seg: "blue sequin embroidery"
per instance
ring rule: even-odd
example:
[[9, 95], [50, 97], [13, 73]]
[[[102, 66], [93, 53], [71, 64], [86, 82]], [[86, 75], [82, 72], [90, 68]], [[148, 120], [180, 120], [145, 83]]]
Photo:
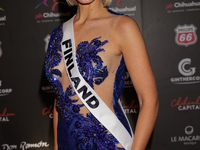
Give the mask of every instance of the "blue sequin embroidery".
[[[106, 40], [102, 42], [98, 39], [100, 39], [100, 37], [93, 39], [90, 43], [86, 41], [80, 43], [77, 48], [77, 55], [76, 53], [77, 62], [80, 73], [89, 85], [93, 88], [94, 88], [93, 82], [98, 85], [101, 84], [108, 75], [107, 66], [102, 66], [103, 62], [101, 58], [97, 54], [102, 51], [106, 51], [100, 47], [109, 42]], [[92, 63], [93, 63], [97, 64], [93, 67]]]
[[[71, 85], [64, 91], [61, 82], [54, 75], [62, 77], [62, 73], [57, 69], [52, 69], [56, 66], [58, 66], [61, 61], [62, 57], [60, 53], [61, 49], [60, 43], [62, 39], [62, 25], [59, 25], [52, 33], [51, 38], [49, 43], [48, 52], [46, 56], [45, 65], [45, 69], [46, 75], [48, 79], [51, 83], [57, 95], [57, 105], [59, 114], [65, 122], [60, 122], [60, 124], [65, 124], [71, 128], [69, 129], [59, 129], [58, 140], [59, 148], [63, 150], [68, 149], [65, 145], [74, 144], [73, 150], [125, 150], [116, 146], [119, 143], [112, 134], [108, 134], [108, 130], [89, 112], [85, 118], [80, 112], [80, 108], [84, 106], [83, 104], [75, 104], [79, 99], [71, 99], [72, 96], [76, 95]], [[101, 36], [97, 38], [93, 39], [90, 43], [86, 41], [80, 43], [77, 48], [76, 60], [78, 65], [78, 68], [81, 74], [88, 84], [94, 89], [94, 83], [98, 85], [102, 83], [108, 75], [107, 67], [103, 66], [103, 62], [100, 56], [97, 54], [106, 50], [100, 48], [108, 42], [107, 40], [101, 42], [100, 40]], [[67, 143], [70, 138], [74, 138], [76, 143]], [[69, 134], [65, 132], [66, 130]]]

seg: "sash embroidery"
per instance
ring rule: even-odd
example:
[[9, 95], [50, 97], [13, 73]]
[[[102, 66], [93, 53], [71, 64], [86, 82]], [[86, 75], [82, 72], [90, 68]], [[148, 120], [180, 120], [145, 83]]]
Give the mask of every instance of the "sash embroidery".
[[118, 119], [115, 115], [107, 106], [90, 86], [83, 78], [80, 74], [75, 59], [75, 44], [73, 30], [73, 21], [74, 17], [71, 19], [63, 25], [63, 33], [62, 50], [66, 68], [68, 76], [75, 91], [80, 99], [83, 103], [96, 118], [106, 127], [121, 144], [126, 150], [130, 150], [132, 145], [133, 137], [132, 135], [132, 138], [126, 129]]

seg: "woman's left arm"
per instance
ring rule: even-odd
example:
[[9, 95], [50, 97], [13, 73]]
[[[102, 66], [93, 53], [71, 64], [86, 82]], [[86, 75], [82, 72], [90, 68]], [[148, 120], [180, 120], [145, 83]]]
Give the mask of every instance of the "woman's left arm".
[[118, 22], [115, 28], [115, 39], [118, 44], [119, 42], [119, 47], [122, 54], [123, 54], [126, 65], [138, 97], [140, 106], [140, 110], [136, 126], [133, 143], [132, 150], [145, 150], [146, 146], [148, 142], [154, 127], [157, 116], [159, 104], [158, 100], [156, 84], [153, 72], [150, 63], [148, 55], [144, 41], [142, 35], [136, 22], [132, 19], [128, 17], [121, 17]]

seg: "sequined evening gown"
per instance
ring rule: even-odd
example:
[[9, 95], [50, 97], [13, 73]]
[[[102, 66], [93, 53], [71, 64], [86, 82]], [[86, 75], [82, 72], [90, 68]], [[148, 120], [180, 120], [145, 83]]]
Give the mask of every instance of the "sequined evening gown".
[[[47, 52], [45, 63], [45, 70], [47, 78], [51, 83], [57, 96], [56, 104], [58, 109], [58, 127], [57, 131], [58, 135], [58, 146], [59, 150], [122, 150], [124, 149], [117, 144], [119, 143], [115, 138], [86, 108], [79, 99], [74, 91], [67, 75], [61, 51], [61, 43], [63, 34], [62, 30], [63, 26], [62, 24], [53, 30]], [[131, 132], [126, 119], [117, 101], [124, 87], [124, 78], [125, 64], [122, 55], [117, 55], [115, 52], [115, 46], [112, 42], [112, 33], [117, 23], [121, 16], [114, 15], [109, 19], [105, 18], [97, 20], [89, 22], [85, 29], [74, 33], [76, 45], [76, 59], [80, 73], [86, 81], [113, 111], [131, 135]]]

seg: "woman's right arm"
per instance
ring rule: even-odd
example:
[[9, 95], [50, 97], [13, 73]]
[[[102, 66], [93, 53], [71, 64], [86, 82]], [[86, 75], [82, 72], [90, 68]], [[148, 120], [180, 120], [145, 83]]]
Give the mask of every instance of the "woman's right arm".
[[56, 105], [56, 99], [55, 97], [53, 112], [53, 121], [54, 135], [54, 150], [58, 150], [57, 133], [57, 129], [58, 121], [58, 113]]

